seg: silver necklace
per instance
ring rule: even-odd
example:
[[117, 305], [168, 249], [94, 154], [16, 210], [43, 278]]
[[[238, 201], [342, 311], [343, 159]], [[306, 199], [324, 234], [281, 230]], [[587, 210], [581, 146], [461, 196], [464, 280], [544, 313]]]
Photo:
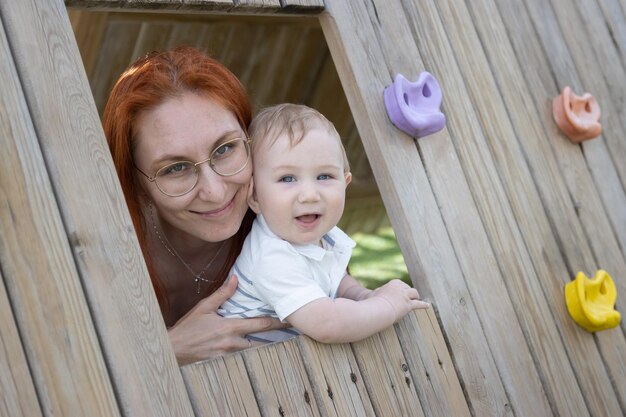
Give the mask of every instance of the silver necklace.
[[205, 277], [205, 273], [219, 255], [224, 246], [225, 240], [221, 245], [217, 252], [214, 256], [199, 273], [196, 274], [188, 263], [184, 261], [167, 238], [166, 234], [161, 235], [158, 229], [154, 217], [152, 203], [150, 200], [149, 204], [149, 208], [151, 220], [155, 233], [162, 244], [170, 254], [178, 259], [192, 275], [194, 277], [194, 281], [197, 285], [197, 289], [196, 294], [200, 293], [201, 282], [209, 283], [211, 281]]

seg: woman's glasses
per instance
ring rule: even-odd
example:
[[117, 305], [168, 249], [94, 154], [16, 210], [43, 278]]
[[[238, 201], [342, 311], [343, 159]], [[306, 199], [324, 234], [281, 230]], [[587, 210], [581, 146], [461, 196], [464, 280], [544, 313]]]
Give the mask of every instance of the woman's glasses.
[[209, 158], [200, 162], [182, 161], [173, 162], [161, 168], [151, 177], [135, 166], [136, 169], [150, 181], [155, 183], [157, 187], [163, 194], [174, 197], [181, 196], [190, 192], [198, 183], [200, 170], [198, 165], [208, 162], [211, 169], [218, 174], [226, 177], [234, 175], [242, 171], [246, 166], [250, 158], [250, 140], [246, 138], [236, 138], [220, 144], [212, 151]]

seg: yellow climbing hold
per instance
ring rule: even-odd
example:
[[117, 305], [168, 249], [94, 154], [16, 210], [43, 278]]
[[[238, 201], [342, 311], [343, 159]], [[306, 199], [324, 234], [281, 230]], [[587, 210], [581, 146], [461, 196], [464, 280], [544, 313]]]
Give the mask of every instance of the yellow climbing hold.
[[615, 327], [619, 325], [621, 318], [620, 313], [614, 309], [617, 294], [615, 284], [607, 272], [603, 270], [598, 270], [594, 278], [590, 279], [582, 272], [578, 273], [575, 280], [565, 285], [565, 295], [567, 307], [570, 314], [577, 324], [589, 332], [594, 332]]

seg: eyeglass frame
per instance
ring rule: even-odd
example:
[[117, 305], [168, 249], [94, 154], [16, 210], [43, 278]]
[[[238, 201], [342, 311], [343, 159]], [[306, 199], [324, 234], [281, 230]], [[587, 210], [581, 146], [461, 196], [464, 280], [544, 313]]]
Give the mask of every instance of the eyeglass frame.
[[[158, 190], [163, 194], [170, 197], [179, 197], [190, 193], [198, 184], [200, 176], [200, 171], [198, 166], [209, 161], [209, 166], [213, 172], [223, 177], [229, 177], [238, 174], [246, 168], [251, 158], [251, 140], [246, 134], [245, 139], [240, 137], [226, 141], [216, 146], [210, 153], [209, 158], [198, 162], [183, 160], [173, 162], [163, 166], [156, 171], [152, 177], [147, 174], [133, 163], [134, 168], [146, 177], [147, 181], [154, 182]], [[160, 171], [170, 166], [185, 162], [192, 163], [196, 173], [196, 180], [193, 186], [185, 192], [181, 194], [170, 194], [161, 189], [156, 179], [157, 176]], [[211, 157], [215, 151], [224, 145], [238, 140], [243, 140], [247, 151], [247, 157], [246, 161], [240, 169], [230, 174], [222, 174], [216, 171], [214, 167], [211, 163]]]

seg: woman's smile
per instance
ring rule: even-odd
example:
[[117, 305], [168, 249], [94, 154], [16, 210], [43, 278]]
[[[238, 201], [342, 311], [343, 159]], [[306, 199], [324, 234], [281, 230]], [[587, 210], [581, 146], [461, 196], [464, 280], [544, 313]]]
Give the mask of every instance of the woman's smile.
[[200, 211], [190, 210], [190, 212], [196, 214], [200, 215], [204, 217], [218, 217], [229, 214], [232, 210], [234, 206], [235, 197], [231, 198], [225, 205], [219, 208], [213, 210], [205, 211]]

